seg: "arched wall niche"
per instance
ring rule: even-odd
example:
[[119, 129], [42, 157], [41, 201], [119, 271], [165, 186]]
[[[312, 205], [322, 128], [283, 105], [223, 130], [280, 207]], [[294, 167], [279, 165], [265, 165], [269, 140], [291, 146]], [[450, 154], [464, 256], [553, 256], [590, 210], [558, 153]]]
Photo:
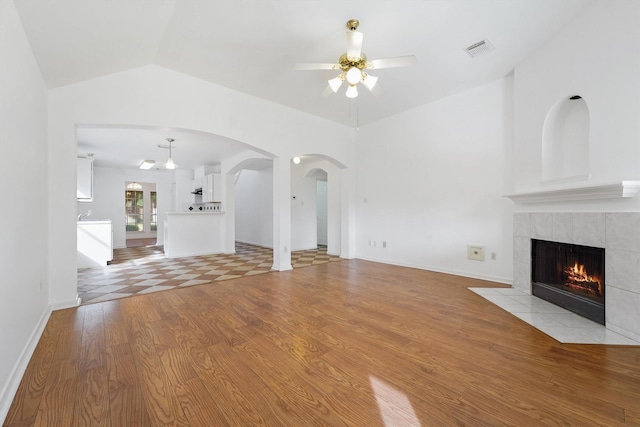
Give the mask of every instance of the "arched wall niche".
[[579, 94], [560, 99], [548, 112], [543, 125], [542, 142], [542, 183], [586, 180], [590, 179], [590, 119], [589, 110], [586, 102]]

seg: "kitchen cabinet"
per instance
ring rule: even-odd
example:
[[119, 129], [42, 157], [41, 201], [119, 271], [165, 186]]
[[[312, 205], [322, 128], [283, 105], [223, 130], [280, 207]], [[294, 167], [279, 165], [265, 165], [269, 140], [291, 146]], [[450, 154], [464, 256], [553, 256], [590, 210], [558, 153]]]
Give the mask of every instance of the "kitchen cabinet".
[[222, 200], [221, 181], [221, 174], [217, 173], [212, 173], [204, 177], [202, 189], [203, 190], [202, 201], [203, 203], [218, 202]]
[[77, 268], [86, 268], [105, 267], [107, 263], [113, 259], [113, 237], [112, 222], [109, 220], [83, 220], [77, 222]]
[[164, 225], [164, 253], [167, 258], [171, 258], [206, 255], [220, 253], [224, 253], [224, 237], [225, 217], [225, 213], [201, 212], [190, 212], [186, 213], [178, 212], [167, 213]]
[[77, 157], [77, 201], [84, 202], [89, 202], [93, 201], [93, 158], [90, 157], [84, 158]]

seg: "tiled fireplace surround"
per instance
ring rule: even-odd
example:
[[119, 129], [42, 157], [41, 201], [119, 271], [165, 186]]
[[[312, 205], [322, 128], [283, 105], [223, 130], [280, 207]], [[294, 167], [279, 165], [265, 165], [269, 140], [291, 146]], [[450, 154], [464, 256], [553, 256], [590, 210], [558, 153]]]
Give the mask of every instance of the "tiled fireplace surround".
[[531, 238], [605, 248], [605, 304], [606, 328], [640, 342], [640, 213], [622, 213], [534, 212], [534, 213], [514, 213], [514, 276], [513, 287], [531, 295]]

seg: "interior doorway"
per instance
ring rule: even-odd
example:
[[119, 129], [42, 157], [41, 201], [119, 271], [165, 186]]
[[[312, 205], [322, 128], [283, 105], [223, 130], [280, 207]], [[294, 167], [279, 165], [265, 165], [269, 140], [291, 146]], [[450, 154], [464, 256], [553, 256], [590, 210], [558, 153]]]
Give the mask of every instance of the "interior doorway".
[[124, 194], [125, 202], [125, 221], [126, 247], [134, 247], [154, 245], [157, 243], [157, 227], [158, 223], [157, 200], [157, 189], [155, 183], [150, 183], [131, 181], [125, 182], [125, 190]]
[[327, 180], [316, 180], [316, 206], [317, 228], [317, 243], [318, 247], [327, 247], [328, 221], [327, 189]]

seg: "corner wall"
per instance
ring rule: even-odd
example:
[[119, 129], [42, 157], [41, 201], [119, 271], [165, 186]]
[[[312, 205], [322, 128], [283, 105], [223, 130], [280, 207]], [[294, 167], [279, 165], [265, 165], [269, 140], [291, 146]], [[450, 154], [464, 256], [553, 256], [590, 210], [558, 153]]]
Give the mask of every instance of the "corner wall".
[[0, 423], [4, 420], [25, 369], [50, 313], [48, 305], [47, 251], [57, 243], [48, 240], [47, 211], [48, 190], [47, 185], [47, 92], [12, 0], [0, 0], [0, 51], [2, 59], [0, 70], [0, 143], [2, 147], [3, 163], [0, 169], [0, 193], [2, 197], [3, 208], [0, 212], [0, 234], [2, 241], [0, 248], [0, 269], [2, 276], [0, 283], [0, 369]]

